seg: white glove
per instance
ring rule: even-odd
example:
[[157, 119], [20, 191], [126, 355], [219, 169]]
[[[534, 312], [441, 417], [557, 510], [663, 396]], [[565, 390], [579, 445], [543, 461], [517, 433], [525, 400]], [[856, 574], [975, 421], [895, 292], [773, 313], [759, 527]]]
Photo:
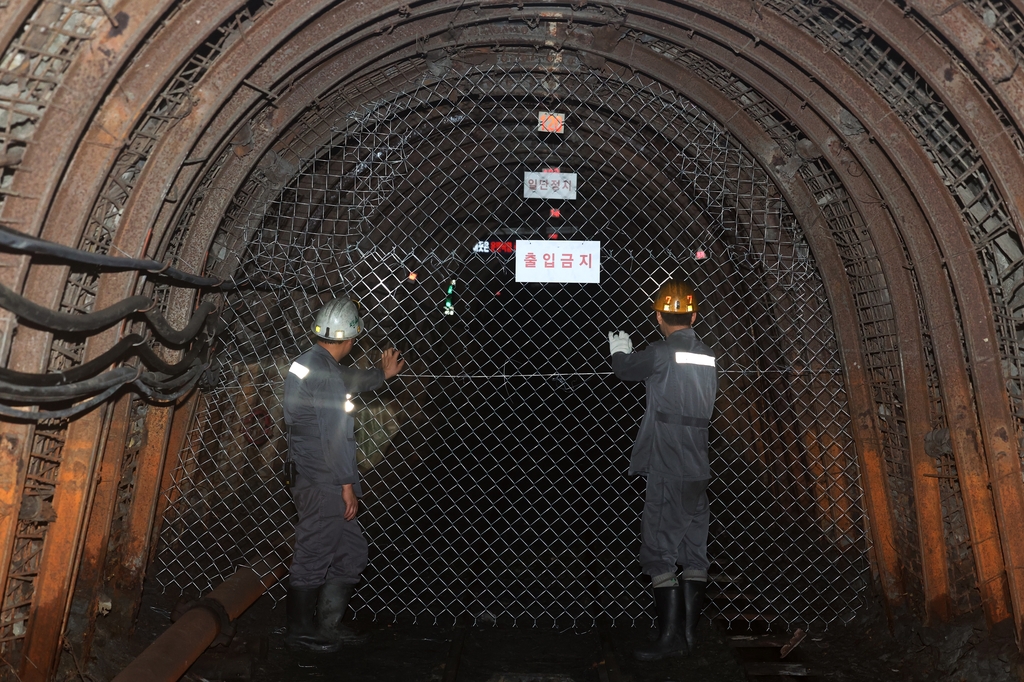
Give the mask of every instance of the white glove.
[[608, 332], [610, 354], [620, 353], [631, 353], [633, 348], [631, 340], [627, 332], [623, 331]]

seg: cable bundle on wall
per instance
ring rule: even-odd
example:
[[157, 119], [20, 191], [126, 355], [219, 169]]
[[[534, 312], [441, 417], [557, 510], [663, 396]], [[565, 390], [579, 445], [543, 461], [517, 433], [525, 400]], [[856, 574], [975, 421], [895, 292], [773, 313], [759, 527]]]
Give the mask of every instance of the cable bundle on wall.
[[[140, 313], [156, 338], [166, 345], [187, 348], [184, 357], [177, 363], [168, 363], [157, 355], [141, 334], [130, 334], [95, 359], [64, 372], [40, 374], [26, 373], [0, 368], [0, 415], [15, 419], [32, 421], [68, 418], [102, 403], [123, 388], [128, 388], [155, 402], [174, 401], [192, 391], [209, 367], [213, 341], [226, 328], [212, 302], [203, 301], [182, 330], [175, 329], [155, 307], [155, 302], [147, 296], [132, 296], [104, 309], [82, 314], [54, 311], [37, 304], [0, 284], [0, 306], [14, 313], [20, 322], [54, 333], [96, 333]], [[117, 257], [91, 253], [20, 234], [0, 225], [0, 248], [108, 269], [146, 271], [183, 285], [199, 287], [234, 288], [221, 280], [188, 274], [157, 261]], [[141, 360], [141, 366], [122, 366], [102, 371], [113, 364], [134, 358]], [[80, 400], [65, 409], [37, 409], [42, 405], [60, 404]]]

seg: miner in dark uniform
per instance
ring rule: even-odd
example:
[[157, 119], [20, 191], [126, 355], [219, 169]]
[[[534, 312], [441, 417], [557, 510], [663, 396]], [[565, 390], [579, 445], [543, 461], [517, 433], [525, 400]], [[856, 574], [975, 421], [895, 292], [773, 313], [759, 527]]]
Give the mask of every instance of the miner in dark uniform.
[[651, 577], [659, 628], [657, 641], [633, 652], [639, 660], [655, 660], [692, 651], [708, 576], [707, 544], [709, 517], [709, 505], [706, 491], [710, 476], [708, 449], [708, 429], [717, 390], [717, 373], [714, 352], [698, 339], [692, 327], [699, 309], [694, 289], [682, 281], [672, 280], [662, 286], [651, 305], [664, 338], [635, 353], [627, 332], [608, 333], [614, 375], [625, 381], [646, 381], [646, 410], [632, 451], [629, 474], [646, 476], [646, 493], [641, 528], [642, 543], [639, 557], [644, 573]]
[[401, 371], [405, 364], [395, 349], [384, 350], [379, 368], [364, 370], [340, 366], [339, 361], [349, 353], [363, 326], [356, 303], [346, 298], [336, 298], [321, 308], [315, 316], [312, 331], [317, 343], [291, 363], [284, 386], [284, 417], [288, 435], [289, 458], [297, 472], [291, 490], [299, 518], [295, 528], [295, 547], [290, 571], [287, 601], [288, 634], [285, 641], [290, 647], [318, 651], [336, 651], [342, 642], [357, 643], [365, 640], [340, 624], [352, 592], [367, 562], [367, 545], [356, 517], [361, 497], [351, 396], [359, 392], [375, 390]]

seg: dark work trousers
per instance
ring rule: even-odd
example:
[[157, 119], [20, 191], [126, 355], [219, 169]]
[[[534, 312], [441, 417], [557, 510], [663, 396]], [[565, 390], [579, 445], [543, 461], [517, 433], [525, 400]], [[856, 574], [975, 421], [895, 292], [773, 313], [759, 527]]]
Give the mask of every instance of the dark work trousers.
[[301, 588], [316, 588], [328, 581], [351, 585], [358, 583], [368, 560], [367, 545], [357, 518], [347, 522], [344, 517], [345, 507], [340, 485], [329, 487], [316, 485], [299, 477], [291, 491], [300, 518], [295, 527], [295, 546], [290, 571], [290, 585]]
[[676, 572], [678, 565], [684, 570], [708, 571], [709, 563], [707, 557], [707, 544], [710, 513], [706, 491], [708, 480], [686, 481], [650, 473], [647, 477], [645, 503], [642, 517], [641, 534], [642, 542], [639, 558], [644, 573], [653, 577], [667, 573]]

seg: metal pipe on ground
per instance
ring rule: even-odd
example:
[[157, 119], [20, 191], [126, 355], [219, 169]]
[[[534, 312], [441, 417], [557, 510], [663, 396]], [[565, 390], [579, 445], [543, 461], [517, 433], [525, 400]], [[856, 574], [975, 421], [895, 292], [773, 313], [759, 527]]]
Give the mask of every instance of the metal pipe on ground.
[[242, 567], [184, 614], [121, 672], [114, 678], [113, 682], [172, 682], [178, 680], [219, 635], [224, 627], [234, 621], [272, 585], [284, 577], [287, 570], [283, 562], [272, 567], [268, 562], [260, 562], [251, 567]]

